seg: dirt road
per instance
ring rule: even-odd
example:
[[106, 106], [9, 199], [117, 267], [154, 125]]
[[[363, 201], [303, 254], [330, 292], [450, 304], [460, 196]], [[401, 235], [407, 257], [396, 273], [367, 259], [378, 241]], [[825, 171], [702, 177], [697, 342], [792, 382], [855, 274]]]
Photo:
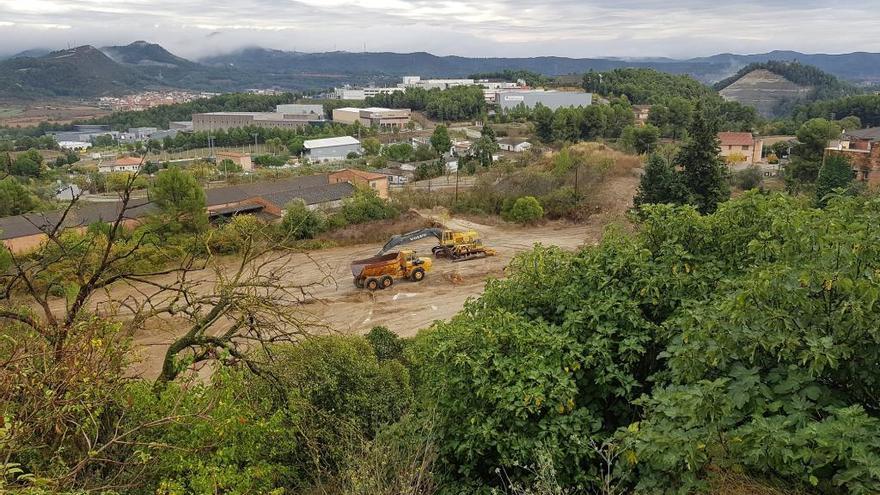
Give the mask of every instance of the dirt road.
[[[293, 261], [298, 265], [295, 274], [299, 282], [306, 283], [326, 279], [330, 280], [312, 292], [316, 302], [305, 307], [308, 312], [325, 323], [332, 331], [347, 334], [365, 333], [375, 326], [384, 325], [401, 336], [410, 337], [437, 320], [447, 320], [460, 311], [468, 298], [477, 297], [483, 292], [487, 279], [504, 277], [504, 269], [516, 254], [531, 249], [537, 242], [573, 250], [583, 245], [596, 243], [609, 219], [599, 216], [587, 224], [551, 223], [534, 227], [519, 227], [507, 225], [485, 225], [458, 218], [449, 218], [439, 212], [424, 211], [423, 215], [432, 217], [454, 230], [477, 230], [486, 244], [498, 250], [499, 256], [457, 263], [446, 260], [436, 260], [433, 269], [422, 283], [400, 281], [388, 290], [371, 292], [353, 286], [349, 265], [352, 260], [373, 256], [381, 248], [381, 244], [373, 244], [334, 248], [297, 256]], [[134, 367], [137, 373], [148, 377], [157, 375], [167, 345], [175, 335], [166, 331], [140, 331], [134, 339], [141, 361]], [[434, 243], [432, 238], [408, 245], [419, 253], [429, 254]]]

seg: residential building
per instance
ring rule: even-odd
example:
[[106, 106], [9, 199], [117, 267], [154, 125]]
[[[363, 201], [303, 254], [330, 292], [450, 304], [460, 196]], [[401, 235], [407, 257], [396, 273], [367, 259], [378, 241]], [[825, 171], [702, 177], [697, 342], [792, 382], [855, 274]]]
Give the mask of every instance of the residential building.
[[322, 139], [308, 140], [304, 141], [304, 156], [315, 162], [344, 160], [352, 153], [362, 154], [361, 143], [356, 139], [350, 136], [337, 137]]
[[82, 141], [58, 141], [58, 144], [61, 149], [70, 150], [74, 150], [78, 151], [85, 150], [93, 146], [90, 142]]
[[721, 156], [732, 165], [752, 165], [761, 162], [763, 151], [763, 141], [754, 137], [751, 133], [745, 132], [722, 132], [718, 134], [721, 151]]
[[143, 159], [139, 157], [125, 156], [111, 161], [105, 162], [98, 165], [98, 169], [100, 173], [123, 172], [137, 172], [140, 168], [142, 163], [144, 163]]
[[532, 148], [532, 144], [526, 140], [521, 138], [502, 138], [497, 140], [500, 150], [517, 153], [522, 153]]
[[329, 174], [329, 182], [332, 184], [345, 182], [360, 186], [368, 187], [374, 190], [380, 198], [385, 199], [389, 198], [388, 189], [389, 181], [386, 175], [379, 173], [367, 172], [354, 169], [343, 169]]
[[586, 107], [592, 104], [592, 93], [556, 91], [530, 90], [499, 90], [496, 100], [501, 110], [510, 110], [520, 105], [523, 105], [528, 108], [533, 108], [539, 103], [553, 110], [565, 107]]
[[826, 149], [826, 156], [841, 155], [849, 160], [853, 168], [855, 178], [872, 186], [880, 185], [880, 127], [844, 132], [844, 139], [838, 141], [834, 147]]
[[377, 169], [375, 172], [386, 176], [390, 185], [397, 186], [402, 186], [407, 184], [413, 179], [414, 175], [412, 172], [408, 172], [401, 169], [393, 168], [385, 168], [381, 169]]
[[248, 154], [231, 151], [216, 152], [216, 163], [219, 164], [228, 159], [241, 168], [242, 171], [252, 171], [254, 168], [250, 155]]
[[234, 128], [251, 127], [274, 128], [298, 128], [323, 122], [323, 115], [295, 115], [273, 112], [213, 112], [193, 114], [193, 131], [202, 131], [226, 130]]

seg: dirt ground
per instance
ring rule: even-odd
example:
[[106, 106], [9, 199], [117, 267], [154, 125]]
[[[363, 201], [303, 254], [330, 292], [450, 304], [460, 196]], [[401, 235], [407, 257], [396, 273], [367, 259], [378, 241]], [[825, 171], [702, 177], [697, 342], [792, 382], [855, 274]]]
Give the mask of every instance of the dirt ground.
[[[314, 302], [301, 308], [332, 331], [344, 334], [364, 334], [376, 325], [384, 325], [402, 337], [410, 337], [438, 320], [447, 320], [459, 312], [468, 298], [478, 297], [484, 290], [487, 280], [504, 277], [504, 270], [514, 256], [530, 249], [537, 243], [574, 250], [582, 246], [596, 244], [607, 226], [612, 223], [627, 224], [623, 213], [629, 206], [638, 182], [636, 176], [621, 176], [611, 179], [595, 197], [604, 212], [590, 217], [588, 221], [576, 224], [567, 222], [549, 222], [535, 226], [521, 227], [502, 222], [486, 222], [476, 218], [450, 218], [444, 209], [420, 211], [423, 217], [455, 230], [475, 230], [480, 233], [486, 245], [499, 251], [497, 256], [456, 263], [444, 259], [434, 260], [433, 269], [422, 282], [398, 281], [389, 289], [372, 292], [354, 287], [350, 270], [350, 261], [374, 256], [385, 242], [332, 248], [298, 255], [292, 260], [296, 282], [302, 284], [326, 280], [323, 284], [311, 291]], [[139, 360], [132, 371], [147, 378], [157, 376], [167, 344], [176, 336], [174, 330], [141, 331], [133, 337]], [[428, 257], [435, 242], [430, 238], [406, 246]], [[117, 299], [125, 294], [115, 293]]]
[[55, 101], [43, 101], [32, 103], [0, 102], [0, 126], [17, 127], [34, 126], [44, 121], [59, 124], [65, 124], [77, 120], [85, 120], [104, 116], [110, 114], [108, 110], [100, 108], [79, 102]]

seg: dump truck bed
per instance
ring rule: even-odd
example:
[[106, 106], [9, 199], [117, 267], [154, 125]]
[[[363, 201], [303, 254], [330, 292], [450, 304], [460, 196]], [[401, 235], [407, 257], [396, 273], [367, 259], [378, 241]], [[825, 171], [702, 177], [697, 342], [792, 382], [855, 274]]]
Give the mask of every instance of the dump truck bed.
[[392, 272], [396, 271], [396, 266], [398, 262], [399, 253], [395, 252], [384, 255], [351, 262], [351, 269], [353, 277], [357, 278], [363, 276], [377, 276]]

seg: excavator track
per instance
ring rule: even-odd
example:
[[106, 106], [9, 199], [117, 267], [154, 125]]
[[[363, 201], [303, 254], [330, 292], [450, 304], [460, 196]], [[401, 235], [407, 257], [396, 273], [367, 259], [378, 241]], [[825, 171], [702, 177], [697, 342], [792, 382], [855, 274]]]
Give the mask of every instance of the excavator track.
[[460, 255], [452, 255], [452, 262], [456, 263], [478, 259], [486, 258], [498, 254], [493, 250], [488, 249], [484, 250], [478, 251], [473, 251], [466, 254]]

